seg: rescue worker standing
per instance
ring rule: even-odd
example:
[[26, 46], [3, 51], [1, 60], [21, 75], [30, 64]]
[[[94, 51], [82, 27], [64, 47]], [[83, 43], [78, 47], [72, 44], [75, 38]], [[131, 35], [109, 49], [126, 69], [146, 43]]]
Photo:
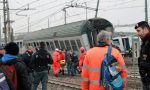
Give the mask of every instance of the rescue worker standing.
[[143, 90], [150, 90], [150, 52], [149, 54], [150, 48], [150, 28], [149, 24], [145, 21], [142, 21], [138, 23], [135, 25], [136, 32], [137, 30], [137, 35], [141, 38], [142, 42], [140, 53], [140, 58], [139, 56], [138, 60], [139, 71], [143, 85]]
[[[97, 47], [94, 47], [88, 51], [87, 52], [83, 63], [82, 72], [82, 78], [83, 76], [82, 85], [82, 90], [105, 90], [105, 88], [104, 84], [101, 85], [99, 81], [100, 81], [101, 74], [100, 70], [105, 68], [101, 68], [102, 62], [106, 53], [107, 53], [109, 45], [111, 45], [112, 42], [111, 41], [112, 33], [107, 31], [102, 31], [97, 35], [97, 39], [98, 45]], [[122, 67], [121, 72], [122, 70], [121, 77], [123, 78], [124, 82], [124, 88], [126, 88], [126, 84], [127, 72], [126, 68], [124, 68], [125, 64], [124, 60], [121, 54], [117, 49], [112, 47], [112, 50], [111, 55], [113, 55]]]
[[82, 48], [81, 46], [80, 50], [79, 61], [79, 68], [81, 72], [82, 70], [83, 63], [86, 53], [86, 51], [83, 46]]
[[59, 73], [61, 67], [59, 62], [60, 60], [60, 55], [59, 50], [60, 49], [56, 48], [54, 53], [53, 54], [53, 61], [54, 59], [53, 63], [54, 61], [53, 66], [54, 74], [57, 78], [58, 77], [58, 73]]

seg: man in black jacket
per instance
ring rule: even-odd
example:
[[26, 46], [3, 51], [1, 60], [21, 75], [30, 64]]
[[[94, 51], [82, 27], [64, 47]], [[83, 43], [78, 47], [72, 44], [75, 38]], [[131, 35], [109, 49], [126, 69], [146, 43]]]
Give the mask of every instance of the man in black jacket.
[[52, 58], [50, 54], [51, 53], [48, 53], [45, 49], [45, 43], [44, 42], [40, 42], [40, 47], [38, 51], [33, 55], [31, 63], [33, 65], [34, 73], [34, 79], [33, 86], [33, 90], [37, 90], [37, 88], [40, 82], [42, 83], [42, 90], [47, 90], [48, 75], [48, 64], [52, 64], [53, 62]]
[[139, 71], [143, 85], [143, 90], [150, 90], [150, 51], [149, 53], [150, 49], [150, 28], [149, 24], [145, 21], [140, 21], [142, 22], [137, 23], [135, 27], [136, 31], [137, 31], [137, 35], [141, 38], [142, 42], [140, 53], [140, 58], [139, 56], [138, 60]]
[[[24, 63], [24, 62], [19, 61], [17, 56], [19, 52], [19, 48], [17, 44], [13, 42], [9, 42], [11, 43], [6, 44], [5, 48], [4, 46], [5, 53], [2, 58], [1, 61], [2, 64], [5, 65], [10, 65], [14, 64], [17, 75], [17, 83], [15, 82], [12, 83], [17, 85], [14, 87], [18, 89], [14, 89], [16, 90], [31, 90], [31, 84], [29, 80], [27, 69], [25, 64]], [[10, 90], [12, 90], [11, 88]]]

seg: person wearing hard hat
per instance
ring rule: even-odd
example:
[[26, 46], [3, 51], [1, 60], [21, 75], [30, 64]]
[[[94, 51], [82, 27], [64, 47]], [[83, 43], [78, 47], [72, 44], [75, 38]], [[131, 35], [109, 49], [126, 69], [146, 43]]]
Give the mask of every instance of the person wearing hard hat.
[[56, 48], [53, 54], [53, 61], [54, 59], [53, 63], [54, 61], [53, 66], [54, 74], [57, 78], [58, 77], [58, 73], [59, 73], [61, 67], [59, 61], [60, 63], [60, 55], [59, 50], [60, 49]]
[[82, 70], [83, 63], [86, 53], [86, 51], [83, 46], [82, 48], [81, 46], [80, 50], [79, 61], [79, 68], [81, 72]]

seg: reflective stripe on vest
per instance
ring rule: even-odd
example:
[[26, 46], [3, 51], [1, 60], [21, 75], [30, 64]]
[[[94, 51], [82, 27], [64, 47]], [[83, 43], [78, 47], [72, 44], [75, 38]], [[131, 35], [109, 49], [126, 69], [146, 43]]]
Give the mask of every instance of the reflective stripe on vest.
[[100, 68], [89, 68], [89, 72], [100, 72], [101, 71]]
[[88, 69], [89, 72], [100, 72], [100, 68], [88, 68], [88, 66], [84, 64], [83, 63], [83, 67], [81, 68]]
[[88, 82], [89, 82], [89, 79], [87, 78], [82, 77], [82, 80]]
[[81, 79], [85, 82], [89, 82], [91, 84], [95, 84], [99, 85], [99, 80], [89, 80], [88, 78], [84, 78], [84, 77]]
[[87, 69], [88, 69], [88, 66], [84, 64], [83, 64], [82, 68]]
[[90, 80], [90, 84], [95, 84], [99, 85], [99, 83], [100, 85], [99, 80]]

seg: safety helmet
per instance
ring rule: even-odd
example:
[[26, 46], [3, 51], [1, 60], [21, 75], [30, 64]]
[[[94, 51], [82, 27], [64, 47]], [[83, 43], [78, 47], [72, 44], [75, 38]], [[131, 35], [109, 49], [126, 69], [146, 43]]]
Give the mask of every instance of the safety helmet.
[[80, 51], [85, 51], [84, 47], [82, 47], [81, 46]]
[[58, 47], [57, 49], [56, 47], [55, 51], [59, 51]]

